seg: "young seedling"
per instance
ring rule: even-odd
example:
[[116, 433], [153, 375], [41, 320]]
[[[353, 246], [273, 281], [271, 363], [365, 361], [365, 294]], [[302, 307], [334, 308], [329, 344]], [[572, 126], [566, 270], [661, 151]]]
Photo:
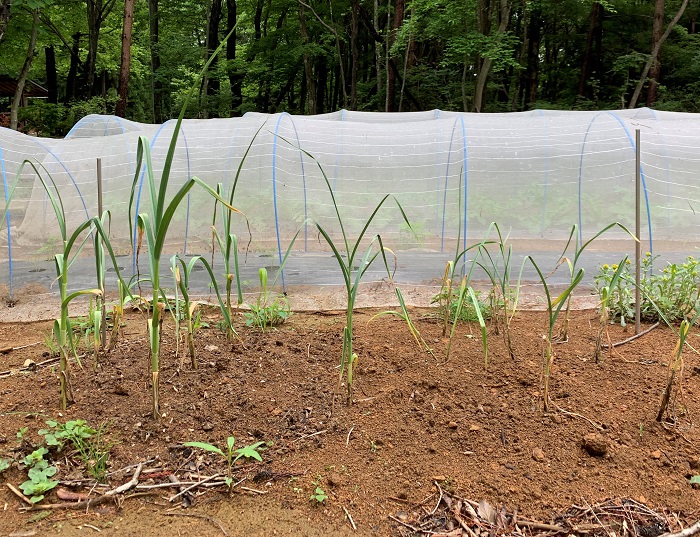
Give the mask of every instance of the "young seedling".
[[[346, 325], [343, 331], [343, 343], [340, 364], [339, 385], [345, 375], [347, 389], [346, 402], [348, 406], [352, 406], [353, 376], [358, 357], [353, 351], [353, 320], [354, 306], [361, 279], [376, 259], [381, 255], [389, 280], [393, 280], [393, 274], [389, 267], [386, 254], [388, 252], [396, 257], [391, 250], [384, 247], [381, 236], [377, 234], [372, 237], [364, 253], [361, 253], [360, 248], [371, 224], [379, 211], [388, 199], [392, 198], [395, 202], [407, 227], [412, 230], [411, 225], [398, 199], [390, 194], [385, 195], [379, 202], [364, 224], [361, 231], [353, 243], [349, 240], [329, 178], [320, 163], [314, 156], [280, 136], [283, 140], [301, 151], [316, 163], [323, 177], [331, 199], [332, 204], [342, 237], [342, 243], [338, 244], [331, 238], [331, 234], [317, 221], [315, 225], [320, 235], [331, 249], [340, 269], [344, 283], [347, 303], [346, 316]], [[374, 252], [375, 242], [379, 247]], [[344, 247], [345, 254], [340, 253]]]
[[289, 302], [285, 296], [271, 291], [268, 287], [268, 273], [266, 268], [262, 267], [259, 270], [259, 277], [261, 288], [255, 304], [250, 304], [250, 312], [245, 312], [246, 325], [255, 327], [263, 331], [268, 327], [272, 327], [283, 323], [288, 319], [291, 314]]
[[108, 351], [112, 351], [116, 346], [122, 334], [122, 330], [124, 314], [124, 308], [129, 301], [143, 302], [147, 302], [138, 295], [133, 294], [131, 290], [137, 285], [136, 276], [132, 276], [131, 280], [127, 283], [120, 279], [117, 282], [119, 298], [117, 303], [113, 305], [112, 316], [112, 329], [109, 340]]
[[114, 265], [117, 276], [121, 278], [117, 266], [116, 259], [101, 219], [97, 217], [90, 218], [81, 224], [70, 234], [67, 227], [66, 215], [61, 195], [53, 178], [42, 164], [37, 165], [31, 161], [25, 160], [18, 169], [15, 181], [10, 191], [2, 217], [3, 221], [19, 180], [26, 166], [30, 166], [38, 178], [50, 201], [57, 223], [62, 242], [62, 252], [53, 256], [61, 304], [61, 313], [59, 318], [55, 320], [53, 330], [60, 357], [59, 364], [60, 392], [60, 408], [64, 411], [73, 400], [68, 367], [69, 354], [73, 355], [79, 363], [72, 335], [69, 313], [69, 305], [75, 298], [86, 295], [97, 297], [103, 296], [100, 288], [79, 290], [72, 293], [68, 293], [69, 269], [83, 248], [90, 234], [99, 235], [102, 243], [109, 253]]
[[[628, 260], [628, 256], [625, 256], [614, 272], [610, 280], [609, 284], [599, 289], [601, 299], [600, 314], [600, 322], [596, 340], [594, 355], [595, 362], [598, 363], [601, 361], [602, 353], [602, 344], [603, 336], [609, 321], [609, 302], [611, 294], [611, 289], [615, 288], [620, 280], [621, 275], [624, 270]], [[568, 304], [570, 300], [567, 300], [567, 312], [569, 308]]]
[[[195, 311], [198, 307], [198, 303], [190, 301], [189, 290], [189, 282], [195, 266], [198, 262], [205, 268], [210, 278], [211, 283], [215, 291], [224, 319], [228, 331], [235, 334], [232, 324], [228, 309], [224, 303], [220, 294], [213, 271], [206, 259], [198, 255], [192, 257], [188, 263], [177, 255], [171, 257], [171, 265], [176, 285], [182, 295], [187, 331], [187, 344], [191, 361], [192, 368], [196, 370], [197, 366], [196, 353], [194, 343], [194, 339], [196, 327], [196, 320]], [[179, 307], [179, 300], [176, 300], [177, 307]], [[176, 314], [176, 319], [180, 319], [179, 314]], [[179, 366], [182, 367], [182, 358]]]
[[395, 288], [395, 292], [399, 301], [400, 311], [389, 310], [378, 313], [371, 317], [370, 322], [378, 317], [388, 315], [395, 315], [404, 321], [408, 327], [411, 334], [414, 338], [421, 351], [425, 351], [432, 354], [432, 350], [423, 338], [411, 318], [407, 308], [402, 294], [399, 288]]
[[[577, 273], [577, 267], [580, 257], [588, 246], [606, 232], [615, 227], [619, 227], [621, 229], [636, 241], [638, 240], [625, 226], [617, 222], [608, 225], [595, 234], [592, 238], [582, 244], [578, 231], [578, 227], [575, 223], [572, 227], [569, 238], [562, 254], [556, 266], [566, 263], [569, 269], [570, 283], [573, 281]], [[556, 341], [560, 342], [564, 342], [568, 341], [568, 335], [569, 321], [571, 306], [571, 295], [566, 301], [566, 309], [562, 326], [559, 333], [556, 337]], [[566, 257], [566, 253], [573, 239], [574, 243], [573, 259]]]
[[[696, 300], [692, 310], [694, 314], [691, 318], [686, 318], [681, 321], [679, 329], [676, 331], [670, 321], [666, 318], [657, 304], [652, 301], [652, 305], [656, 308], [660, 316], [666, 323], [678, 336], [678, 340], [670, 358], [668, 364], [667, 382], [663, 393], [659, 409], [656, 418], [656, 422], [661, 422], [666, 414], [673, 395], [674, 388], [677, 375], [682, 374], [684, 362], [683, 361], [683, 350], [686, 345], [692, 348], [687, 341], [690, 329], [695, 323], [700, 315], [700, 300]], [[693, 349], [696, 353], [699, 351]]]
[[[226, 307], [229, 317], [232, 317], [232, 304], [231, 299], [233, 282], [235, 279], [237, 294], [237, 306], [241, 305], [243, 301], [241, 282], [239, 276], [238, 241], [237, 237], [232, 231], [232, 213], [222, 204], [221, 217], [223, 228], [221, 235], [216, 227], [216, 221], [218, 200], [215, 201], [212, 223], [212, 256], [211, 265], [214, 266], [214, 243], [217, 242], [222, 256], [226, 281]], [[227, 197], [229, 206], [233, 205], [236, 189], [242, 170], [243, 165], [259, 133], [266, 123], [266, 120], [256, 131], [239, 163], [233, 183]], [[220, 197], [224, 197], [224, 185], [218, 182], [216, 192]], [[229, 325], [226, 332], [228, 340], [232, 340], [234, 336], [233, 327]], [[250, 243], [250, 228], [246, 219]]]
[[45, 493], [56, 487], [59, 481], [49, 479], [57, 473], [57, 467], [49, 464], [43, 457], [48, 454], [48, 450], [44, 447], [40, 447], [24, 458], [22, 462], [28, 470], [28, 479], [19, 486], [22, 492], [29, 497], [32, 503], [39, 503], [44, 497]]
[[503, 235], [498, 224], [494, 222], [489, 229], [494, 228], [498, 236], [496, 243], [498, 247], [498, 257], [492, 256], [485, 244], [479, 247], [482, 261], [477, 263], [486, 273], [492, 285], [490, 296], [491, 312], [495, 325], [495, 333], [502, 332], [506, 348], [511, 358], [515, 359], [515, 352], [512, 340], [510, 326], [517, 309], [520, 284], [520, 278], [514, 286], [511, 280], [512, 258], [513, 251], [512, 244], [508, 244], [508, 236]]
[[136, 215], [136, 225], [138, 230], [137, 249], [137, 258], [145, 236], [148, 251], [151, 286], [152, 290], [151, 315], [147, 322], [150, 345], [149, 347], [152, 395], [152, 419], [160, 419], [159, 395], [161, 318], [165, 309], [159, 298], [167, 300], [160, 284], [160, 264], [168, 229], [178, 207], [193, 187], [198, 184], [231, 211], [243, 214], [232, 206], [203, 181], [195, 176], [187, 180], [168, 202], [167, 193], [171, 170], [178, 138], [182, 122], [189, 103], [206, 71], [224, 46], [233, 29], [210, 57], [199, 74], [197, 81], [191, 88], [185, 99], [176, 123], [164, 163], [160, 181], [156, 182], [148, 138], [140, 136], [138, 141], [136, 170], [131, 188], [129, 207], [130, 237], [133, 237], [133, 209], [136, 196], [136, 189], [143, 167], [146, 178], [146, 188], [150, 201], [150, 212], [144, 212]]
[[182, 445], [189, 447], [193, 447], [217, 454], [224, 458], [228, 466], [228, 474], [226, 479], [226, 483], [230, 488], [234, 480], [232, 471], [233, 467], [238, 460], [242, 458], [251, 459], [251, 458], [261, 462], [262, 458], [259, 447], [266, 443], [262, 441], [236, 449], [234, 449], [235, 441], [235, 437], [231, 436], [227, 438], [225, 451], [215, 445], [203, 442], [186, 442]]
[[545, 277], [532, 257], [527, 255], [523, 263], [529, 260], [535, 269], [542, 284], [545, 292], [547, 303], [547, 313], [548, 319], [547, 332], [544, 337], [545, 347], [543, 355], [542, 371], [543, 387], [543, 408], [544, 412], [549, 412], [550, 406], [550, 381], [551, 369], [554, 357], [552, 346], [555, 324], [558, 316], [573, 291], [583, 278], [584, 274], [583, 268], [579, 268], [576, 274], [567, 287], [559, 296], [553, 299]]

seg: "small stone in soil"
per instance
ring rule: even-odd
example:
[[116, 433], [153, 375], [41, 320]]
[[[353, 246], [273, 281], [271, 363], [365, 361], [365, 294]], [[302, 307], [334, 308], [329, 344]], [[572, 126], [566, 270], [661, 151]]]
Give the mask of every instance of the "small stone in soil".
[[596, 456], [600, 457], [605, 455], [608, 451], [608, 444], [606, 439], [600, 433], [589, 433], [582, 438], [582, 446], [587, 453], [592, 456]]
[[539, 462], [543, 462], [545, 459], [545, 455], [542, 449], [540, 448], [534, 448], [532, 452], [532, 455], [533, 459]]

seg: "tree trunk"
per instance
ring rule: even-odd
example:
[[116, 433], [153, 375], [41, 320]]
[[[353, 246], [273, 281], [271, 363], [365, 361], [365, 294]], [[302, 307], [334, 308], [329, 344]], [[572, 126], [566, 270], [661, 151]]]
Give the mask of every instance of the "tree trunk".
[[73, 43], [71, 53], [71, 58], [69, 70], [67, 77], [65, 103], [68, 104], [76, 97], [76, 84], [78, 68], [80, 60], [79, 57], [80, 43], [81, 33], [75, 33], [72, 37]]
[[[219, 33], [219, 28], [222, 16], [222, 0], [212, 0], [209, 15], [206, 43], [206, 60], [209, 59], [220, 44]], [[220, 87], [219, 79], [213, 75], [216, 69], [217, 59], [216, 57], [205, 75], [202, 88], [203, 117], [218, 117], [218, 111], [212, 109], [211, 103], [209, 97], [218, 94]]]
[[[658, 88], [661, 71], [661, 63], [657, 56], [650, 69], [649, 74], [649, 83], [647, 91], [646, 106], [650, 107], [654, 105], [658, 99]], [[661, 38], [662, 32], [665, 7], [665, 0], [655, 0], [655, 5], [652, 35], [652, 51]]]
[[227, 0], [227, 33], [233, 31], [226, 45], [226, 54], [228, 75], [231, 88], [231, 116], [240, 116], [241, 114], [243, 80], [245, 75], [239, 70], [235, 63], [236, 58], [237, 32], [234, 28], [236, 27], [237, 19], [237, 4], [236, 0]]
[[357, 90], [359, 67], [359, 54], [358, 31], [359, 7], [359, 0], [352, 0], [351, 11], [351, 57], [352, 61], [351, 72], [350, 107], [351, 110], [357, 110]]
[[10, 129], [17, 130], [18, 125], [18, 109], [21, 103], [27, 76], [32, 63], [35, 52], [36, 39], [39, 20], [39, 9], [34, 9], [32, 27], [29, 44], [26, 57], [18, 78], [17, 85], [11, 108]]
[[527, 38], [527, 67], [526, 71], [527, 89], [525, 93], [525, 97], [524, 110], [530, 110], [536, 105], [537, 97], [539, 71], [541, 34], [542, 24], [542, 13], [540, 9], [534, 9], [530, 14], [527, 30], [528, 37]]
[[118, 91], [119, 99], [116, 105], [115, 115], [119, 117], [125, 117], [127, 103], [130, 72], [131, 46], [134, 9], [134, 0], [124, 0], [124, 15], [122, 39], [121, 61], [119, 74]]
[[593, 47], [596, 35], [602, 27], [602, 21], [604, 13], [604, 6], [598, 2], [594, 2], [592, 6], [590, 17], [589, 27], [582, 65], [578, 88], [578, 95], [581, 97], [588, 97], [586, 89], [592, 69], [593, 57]]
[[53, 45], [44, 48], [45, 55], [46, 73], [48, 96], [47, 101], [52, 104], [58, 104], [58, 89], [57, 74], [55, 54], [55, 50]]
[[317, 114], [316, 95], [317, 97], [316, 83], [313, 72], [313, 58], [308, 54], [307, 49], [310, 41], [304, 8], [300, 3], [298, 9], [300, 25], [300, 33], [302, 45], [304, 48], [303, 59], [306, 84], [307, 106], [307, 114], [312, 115]]
[[0, 0], [0, 44], [3, 40], [5, 31], [10, 18], [10, 9], [12, 0]]
[[[487, 80], [491, 69], [492, 61], [489, 57], [483, 57], [481, 63], [477, 77], [474, 105], [474, 112], [482, 112]], [[507, 0], [500, 0], [499, 19], [499, 25], [497, 31], [497, 35], [503, 35], [507, 28], [509, 20], [510, 11], [510, 7]], [[482, 19], [482, 9], [479, 13], [479, 18]], [[486, 3], [482, 0], [480, 0], [480, 5]], [[485, 28], [491, 24], [482, 26]], [[484, 35], [489, 35], [485, 33]]]
[[[382, 85], [382, 42], [379, 40], [375, 40], [375, 58], [376, 80], [377, 95], [381, 93]], [[378, 0], [374, 0], [373, 21], [373, 27], [375, 34], [379, 34]]]
[[102, 4], [102, 0], [87, 0], [88, 39], [88, 52], [85, 65], [85, 77], [86, 75], [84, 90], [87, 97], [92, 96], [95, 76], [97, 48], [99, 39], [100, 26], [101, 24], [100, 15]]
[[316, 77], [315, 83], [316, 87], [316, 96], [315, 100], [316, 106], [316, 113], [321, 114], [325, 113], [326, 109], [325, 103], [326, 99], [326, 90], [328, 75], [328, 69], [326, 57], [322, 55], [317, 60], [315, 65]]
[[[405, 0], [395, 0], [394, 11], [394, 15], [389, 48], [389, 50], [395, 41], [397, 33], [403, 22], [405, 10]], [[390, 69], [387, 79], [387, 112], [393, 112], [396, 110], [396, 85], [397, 77], [395, 71]], [[399, 57], [395, 57], [390, 60], [397, 64]]]
[[159, 25], [158, 0], [148, 0], [149, 16], [150, 46], [151, 65], [152, 75], [153, 109], [154, 123], [162, 123], [164, 120], [163, 107], [163, 85], [159, 75], [160, 65], [159, 42]]
[[688, 0], [683, 0], [683, 1], [678, 11], [674, 17], [669, 23], [666, 29], [659, 39], [659, 40], [653, 48], [650, 57], [644, 67], [632, 97], [628, 106], [629, 110], [635, 108], [640, 95], [650, 70], [653, 64], [656, 60], [659, 54], [661, 47], [670, 34], [673, 28], [681, 18], [688, 4]]

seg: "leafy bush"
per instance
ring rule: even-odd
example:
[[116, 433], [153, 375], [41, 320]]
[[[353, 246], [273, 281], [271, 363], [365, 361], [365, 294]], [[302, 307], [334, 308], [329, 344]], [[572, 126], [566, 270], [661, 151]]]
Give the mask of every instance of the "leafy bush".
[[[683, 264], [669, 264], [657, 273], [652, 272], [654, 261], [659, 257], [647, 252], [641, 263], [642, 275], [640, 283], [641, 299], [641, 316], [644, 321], [659, 321], [659, 310], [669, 322], [681, 320], [693, 311], [694, 305], [700, 298], [700, 284], [699, 267], [700, 261], [689, 255]], [[608, 302], [612, 321], [618, 321], [623, 327], [628, 320], [634, 318], [635, 299], [634, 276], [631, 261], [627, 260], [616, 285], [611, 287]], [[618, 265], [603, 264], [594, 280], [599, 294], [603, 288], [609, 286]]]

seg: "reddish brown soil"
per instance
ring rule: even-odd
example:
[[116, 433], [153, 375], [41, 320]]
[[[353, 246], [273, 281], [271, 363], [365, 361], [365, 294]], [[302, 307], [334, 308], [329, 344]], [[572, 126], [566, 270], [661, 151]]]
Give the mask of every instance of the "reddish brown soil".
[[[42, 520], [31, 522], [33, 513], [21, 512], [21, 501], [4, 486], [0, 490], [0, 533], [85, 535], [95, 533], [119, 535], [224, 535], [211, 519], [167, 515], [203, 515], [217, 519], [229, 535], [397, 535], [406, 529], [388, 516], [413, 521], [438, 501], [434, 482], [464, 497], [518, 509], [523, 516], [546, 522], [573, 504], [583, 505], [612, 497], [628, 497], [691, 522], [699, 517], [700, 491], [692, 489], [687, 478], [699, 472], [700, 438], [693, 420], [700, 410], [700, 359], [686, 352], [682, 396], [675, 404], [677, 423], [666, 427], [654, 422], [666, 377], [666, 362], [676, 342], [673, 331], [661, 327], [593, 363], [592, 354], [597, 321], [593, 311], [574, 313], [568, 343], [556, 345], [551, 397], [558, 410], [546, 415], [541, 408], [540, 372], [545, 318], [543, 313], [518, 313], [512, 324], [517, 360], [507, 357], [501, 337], [489, 336], [489, 368], [485, 368], [477, 326], [459, 326], [450, 360], [444, 364], [445, 341], [436, 322], [423, 318], [416, 323], [435, 354], [421, 353], [402, 321], [386, 317], [370, 321], [372, 311], [357, 313], [355, 344], [359, 358], [354, 405], [348, 409], [337, 387], [343, 316], [330, 314], [295, 314], [286, 325], [263, 333], [239, 326], [242, 341], [231, 344], [214, 328], [198, 332], [199, 368], [178, 371], [172, 329], [166, 322], [161, 374], [161, 421], [151, 421], [147, 339], [142, 314], [131, 314], [123, 343], [103, 357], [96, 373], [86, 357], [83, 371], [72, 365], [76, 403], [61, 415], [57, 410], [59, 381], [52, 366], [0, 377], [0, 457], [20, 458], [15, 432], [29, 426], [33, 442], [46, 419], [85, 419], [92, 425], [108, 423], [110, 437], [119, 442], [111, 449], [110, 472], [149, 459], [157, 459], [146, 467], [163, 469], [156, 477], [143, 476], [142, 483], [167, 481], [166, 472], [208, 475], [227, 471], [224, 463], [205, 453], [183, 449], [179, 443], [198, 440], [222, 444], [232, 434], [238, 447], [262, 440], [273, 443], [263, 454], [264, 462], [237, 467], [236, 481], [245, 478], [230, 497], [221, 489], [196, 495], [189, 510], [166, 501], [177, 489], [155, 489], [155, 494], [104, 504], [91, 512], [55, 510]], [[0, 324], [0, 348], [43, 342], [49, 323], [11, 324]], [[25, 360], [46, 361], [44, 343], [0, 356], [1, 371], [22, 367]], [[591, 456], [582, 447], [582, 438], [598, 432], [609, 450], [605, 456]], [[84, 469], [64, 457], [56, 457], [61, 480], [83, 476]], [[27, 477], [16, 464], [1, 477], [16, 486]], [[322, 505], [309, 499], [317, 484], [329, 495]], [[611, 340], [620, 340], [632, 334], [611, 326]], [[113, 474], [112, 487], [128, 481], [126, 473]], [[344, 509], [351, 515], [358, 529], [351, 531]], [[700, 348], [695, 330], [689, 343]], [[426, 311], [413, 311], [414, 317], [425, 317]], [[59, 502], [52, 492], [45, 501]]]

